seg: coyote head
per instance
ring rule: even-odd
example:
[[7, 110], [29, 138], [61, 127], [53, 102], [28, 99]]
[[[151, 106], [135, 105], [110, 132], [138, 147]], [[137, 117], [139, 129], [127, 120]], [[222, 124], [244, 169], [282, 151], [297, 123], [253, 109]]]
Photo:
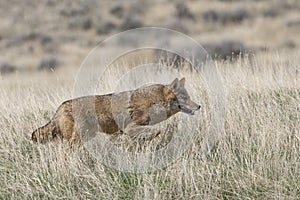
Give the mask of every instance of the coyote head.
[[175, 113], [179, 111], [181, 111], [188, 114], [193, 115], [195, 111], [200, 109], [201, 106], [191, 100], [189, 95], [187, 91], [184, 86], [185, 86], [185, 78], [180, 79], [179, 81], [177, 77], [170, 85], [167, 85], [166, 90], [165, 88], [164, 94], [167, 99], [169, 99], [170, 103], [171, 110]]

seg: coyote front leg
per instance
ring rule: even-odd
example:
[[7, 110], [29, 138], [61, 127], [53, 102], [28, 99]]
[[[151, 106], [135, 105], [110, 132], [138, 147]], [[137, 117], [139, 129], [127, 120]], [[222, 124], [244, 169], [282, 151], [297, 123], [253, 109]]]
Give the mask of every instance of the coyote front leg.
[[124, 130], [125, 135], [128, 135], [132, 140], [143, 141], [151, 140], [158, 136], [161, 132], [156, 128], [152, 127], [154, 126], [150, 126], [144, 125], [145, 126], [138, 125], [135, 123], [130, 123]]

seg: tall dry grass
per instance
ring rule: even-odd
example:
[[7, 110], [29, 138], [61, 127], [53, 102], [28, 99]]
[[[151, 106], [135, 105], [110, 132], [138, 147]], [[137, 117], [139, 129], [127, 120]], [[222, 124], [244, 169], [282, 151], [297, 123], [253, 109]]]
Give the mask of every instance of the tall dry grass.
[[1, 108], [0, 113], [0, 199], [24, 199], [37, 198], [62, 199], [196, 199], [300, 199], [300, 111], [299, 60], [294, 56], [287, 57], [283, 55], [269, 54], [261, 57], [257, 55], [252, 62], [240, 60], [235, 63], [215, 63], [218, 67], [223, 78], [223, 82], [226, 92], [226, 115], [222, 137], [214, 151], [205, 161], [198, 159], [201, 143], [207, 132], [209, 126], [207, 108], [203, 100], [198, 134], [189, 150], [178, 160], [168, 167], [154, 172], [136, 174], [120, 172], [102, 165], [81, 148], [67, 154], [67, 160], [64, 156], [67, 149], [66, 144], [58, 144], [51, 143], [44, 145], [33, 144], [30, 140], [30, 133], [36, 128], [47, 122], [51, 117], [60, 103], [72, 96], [72, 88], [75, 78], [75, 74], [71, 72], [55, 73], [49, 76], [41, 73], [36, 76], [19, 74], [1, 78], [0, 91], [1, 95], [0, 104]]

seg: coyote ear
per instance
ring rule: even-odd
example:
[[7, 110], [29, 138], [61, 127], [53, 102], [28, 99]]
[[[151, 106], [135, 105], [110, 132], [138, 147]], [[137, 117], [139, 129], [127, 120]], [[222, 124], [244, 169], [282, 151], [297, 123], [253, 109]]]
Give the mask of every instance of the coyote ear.
[[179, 82], [180, 87], [184, 87], [185, 83], [185, 78], [183, 77]]
[[169, 86], [171, 90], [173, 90], [177, 89], [179, 85], [179, 81], [178, 78], [174, 79], [173, 81]]

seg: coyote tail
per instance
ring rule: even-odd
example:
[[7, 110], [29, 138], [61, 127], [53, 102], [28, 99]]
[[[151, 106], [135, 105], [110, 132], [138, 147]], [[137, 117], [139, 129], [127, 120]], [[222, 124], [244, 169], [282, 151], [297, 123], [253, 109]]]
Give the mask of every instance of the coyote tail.
[[32, 134], [31, 139], [35, 142], [44, 143], [48, 142], [52, 140], [56, 137], [56, 128], [55, 124], [51, 121], [45, 125], [35, 130]]

